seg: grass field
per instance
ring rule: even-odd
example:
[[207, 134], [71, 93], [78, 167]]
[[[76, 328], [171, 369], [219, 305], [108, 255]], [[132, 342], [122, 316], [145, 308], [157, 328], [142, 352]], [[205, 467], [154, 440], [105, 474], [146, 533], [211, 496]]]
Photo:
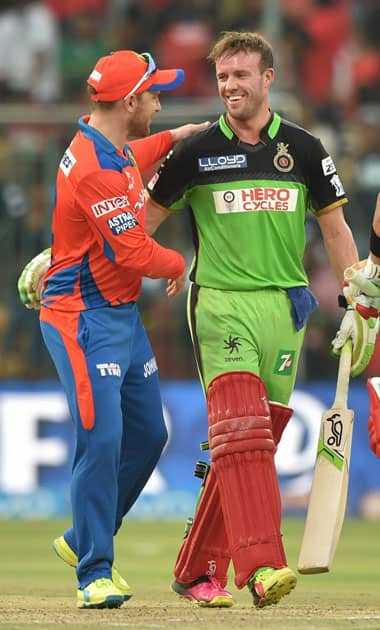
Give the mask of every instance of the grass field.
[[[117, 566], [133, 588], [135, 596], [119, 610], [76, 610], [76, 584], [74, 571], [57, 558], [50, 548], [51, 540], [63, 531], [68, 523], [61, 521], [0, 521], [0, 629], [24, 630], [34, 628], [48, 630], [62, 626], [68, 630], [96, 630], [111, 628], [205, 630], [256, 628], [264, 630], [334, 629], [347, 628], [380, 628], [380, 551], [379, 524], [352, 520], [345, 523], [332, 573], [315, 576], [300, 576], [296, 590], [277, 605], [258, 611], [252, 607], [251, 597], [246, 589], [239, 591], [234, 587], [232, 574], [229, 586], [237, 602], [232, 609], [203, 609], [179, 600], [169, 589], [172, 576], [172, 568], [183, 530], [183, 522], [150, 522], [132, 521], [124, 524], [116, 543]], [[290, 565], [295, 568], [303, 525], [302, 520], [285, 520], [283, 530]]]

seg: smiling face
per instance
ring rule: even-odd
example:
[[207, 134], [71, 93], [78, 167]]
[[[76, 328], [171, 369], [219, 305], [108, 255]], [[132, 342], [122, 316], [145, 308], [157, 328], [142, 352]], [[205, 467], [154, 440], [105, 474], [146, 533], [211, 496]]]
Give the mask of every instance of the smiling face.
[[262, 113], [268, 111], [269, 105], [269, 89], [274, 77], [274, 72], [273, 68], [262, 69], [261, 56], [259, 52], [248, 52], [241, 50], [233, 54], [227, 52], [216, 60], [215, 66], [219, 95], [225, 105], [228, 114], [228, 118], [244, 122], [254, 119]]

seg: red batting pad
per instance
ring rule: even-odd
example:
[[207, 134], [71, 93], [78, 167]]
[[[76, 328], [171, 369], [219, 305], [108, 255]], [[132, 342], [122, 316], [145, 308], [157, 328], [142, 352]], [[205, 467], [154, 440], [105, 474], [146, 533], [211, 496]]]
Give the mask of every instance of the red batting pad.
[[369, 392], [370, 404], [370, 413], [368, 421], [368, 428], [370, 443], [370, 448], [380, 460], [380, 381], [379, 377], [374, 377], [367, 380], [367, 387]]
[[174, 573], [176, 580], [183, 583], [189, 583], [204, 575], [214, 576], [220, 583], [223, 588], [227, 585], [227, 572], [230, 560], [227, 535], [213, 466], [211, 466], [208, 473], [201, 499], [188, 535], [184, 541], [176, 561]]
[[242, 588], [258, 568], [265, 567], [281, 568], [287, 565], [280, 529], [281, 519], [281, 500], [274, 462], [275, 444], [273, 438], [269, 404], [265, 385], [259, 377], [249, 372], [232, 372], [216, 377], [210, 384], [207, 391], [207, 398], [209, 421], [209, 440], [212, 460], [217, 480], [232, 559], [235, 570], [235, 583], [238, 588]]
[[272, 422], [272, 428], [273, 438], [277, 447], [281, 439], [283, 432], [289, 421], [292, 415], [293, 411], [291, 408], [276, 402], [271, 402], [269, 403]]

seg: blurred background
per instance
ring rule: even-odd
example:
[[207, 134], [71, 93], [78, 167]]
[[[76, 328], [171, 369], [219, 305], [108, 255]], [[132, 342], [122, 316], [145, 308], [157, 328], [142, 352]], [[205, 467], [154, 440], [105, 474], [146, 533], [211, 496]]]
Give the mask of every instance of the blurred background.
[[[1, 502], [14, 492], [19, 496], [54, 484], [54, 476], [47, 469], [70, 461], [69, 424], [57, 384], [55, 370], [42, 342], [37, 313], [26, 310], [19, 301], [16, 286], [21, 269], [33, 255], [50, 244], [50, 224], [55, 173], [60, 157], [76, 130], [78, 117], [88, 112], [84, 82], [99, 57], [115, 49], [150, 50], [159, 65], [185, 68], [186, 80], [183, 86], [169, 95], [162, 94], [163, 111], [156, 117], [153, 131], [202, 120], [215, 120], [222, 111], [217, 95], [214, 71], [205, 59], [215, 37], [223, 30], [256, 30], [267, 36], [274, 46], [276, 78], [271, 97], [272, 109], [318, 135], [333, 157], [350, 201], [344, 209], [363, 259], [367, 255], [370, 224], [380, 183], [380, 0], [83, 0], [0, 0], [0, 341], [1, 347], [0, 384], [3, 394], [0, 404], [0, 514], [14, 513]], [[183, 440], [177, 455], [192, 461], [198, 450], [197, 440], [191, 454], [185, 447], [187, 436], [199, 424], [199, 439], [205, 439], [204, 402], [200, 393], [186, 321], [185, 294], [171, 302], [165, 297], [165, 283], [144, 280], [140, 308], [158, 361], [169, 423], [182, 422]], [[298, 433], [292, 442], [299, 455], [305, 456], [305, 439], [313, 446], [308, 456], [308, 481], [303, 478], [301, 496], [308, 490], [321, 408], [331, 406], [338, 363], [329, 354], [330, 344], [344, 312], [337, 307], [338, 284], [329, 268], [317, 224], [311, 216], [307, 221], [308, 243], [304, 262], [320, 306], [310, 319], [298, 376], [298, 417], [312, 408], [315, 412], [312, 441]], [[159, 241], [182, 252], [190, 264], [192, 254], [188, 216], [183, 214], [166, 222], [156, 235]], [[364, 431], [368, 406], [364, 380], [370, 375], [380, 375], [380, 344], [365, 374], [357, 378], [352, 389], [360, 397], [354, 401], [362, 416], [360, 431]], [[15, 463], [26, 456], [35, 464], [24, 472], [26, 480], [34, 476], [32, 485], [8, 485]], [[64, 431], [58, 440], [47, 439], [49, 422]], [[35, 424], [20, 425], [34, 408]], [[25, 452], [7, 450], [20, 448], [20, 434], [24, 431]], [[183, 409], [191, 406], [192, 416], [183, 422]], [[33, 439], [43, 449], [31, 456]], [[371, 457], [364, 433], [361, 439], [367, 457]], [[69, 478], [69, 465], [64, 464], [64, 479]], [[59, 446], [59, 440], [66, 442], [64, 452]], [[13, 430], [17, 439], [9, 438]], [[177, 410], [170, 409], [171, 400]]]

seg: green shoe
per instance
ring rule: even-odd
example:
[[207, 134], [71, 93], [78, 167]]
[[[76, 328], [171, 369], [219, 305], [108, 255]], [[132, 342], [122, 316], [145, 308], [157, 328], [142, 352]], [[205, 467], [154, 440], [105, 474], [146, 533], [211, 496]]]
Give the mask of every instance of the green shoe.
[[[64, 538], [64, 536], [61, 536], [53, 541], [53, 548], [57, 555], [61, 559], [69, 565], [75, 568], [78, 563], [78, 558], [77, 556], [68, 544]], [[132, 596], [132, 590], [124, 578], [119, 573], [114, 565], [112, 567], [112, 581], [117, 588], [124, 596], [124, 600], [129, 600]]]
[[115, 585], [112, 580], [105, 578], [100, 578], [88, 584], [84, 589], [78, 589], [77, 594], [77, 608], [118, 608], [124, 603], [124, 595]]
[[288, 567], [280, 569], [274, 569], [267, 566], [256, 571], [248, 583], [248, 587], [252, 594], [255, 607], [260, 608], [270, 605], [277, 604], [282, 597], [288, 594], [295, 588], [297, 581], [296, 574]]

